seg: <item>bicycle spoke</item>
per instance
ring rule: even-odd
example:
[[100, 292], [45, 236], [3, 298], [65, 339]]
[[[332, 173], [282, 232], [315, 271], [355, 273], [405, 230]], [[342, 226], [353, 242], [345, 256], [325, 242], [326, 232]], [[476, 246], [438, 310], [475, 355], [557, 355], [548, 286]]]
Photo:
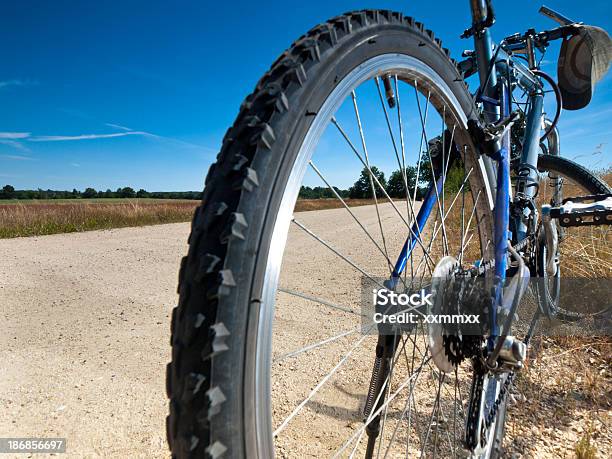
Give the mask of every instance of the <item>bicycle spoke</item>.
[[[415, 382], [422, 370], [422, 366], [417, 372], [415, 379], [416, 380], [411, 383], [409, 392], [406, 398], [406, 402], [402, 411], [395, 425], [392, 436], [386, 449], [383, 457], [386, 458], [390, 451], [400, 425], [405, 416], [406, 412], [411, 404], [415, 403], [414, 398], [414, 389], [416, 385]], [[414, 362], [414, 358], [415, 344], [413, 341], [413, 356], [412, 361], [410, 365], [410, 374], [413, 374]], [[406, 359], [406, 363], [408, 367], [407, 355], [405, 351], [405, 345], [404, 347], [404, 355]], [[410, 419], [408, 422], [408, 432], [410, 429]]]
[[[334, 117], [331, 120], [343, 137], [347, 142], [354, 153], [367, 170], [370, 176], [381, 190], [395, 211], [406, 226], [410, 232], [415, 238], [416, 242], [422, 247], [423, 247], [421, 239], [419, 234], [415, 234], [411, 227], [401, 213], [397, 208], [395, 204], [381, 184], [363, 159], [350, 140], [345, 132]], [[428, 262], [433, 264], [433, 260], [429, 259]]]
[[[402, 165], [391, 125], [388, 113], [380, 86], [378, 75], [374, 80], [377, 90], [385, 118], [386, 123], [389, 134], [397, 162], [401, 171]], [[407, 182], [404, 182], [406, 191], [408, 191]]]
[[[400, 94], [397, 75], [394, 75], [395, 90], [397, 111], [397, 115], [400, 138], [401, 157], [402, 159], [401, 168], [404, 180], [406, 184], [406, 205], [410, 210], [412, 214], [415, 221], [416, 221], [415, 212], [413, 207], [409, 206], [409, 199], [410, 191], [407, 185], [406, 162], [406, 158], [404, 136], [403, 126], [401, 112], [401, 105]], [[414, 186], [417, 186], [416, 182]]]
[[363, 335], [357, 342], [333, 368], [323, 378], [310, 392], [307, 396], [276, 429], [273, 433], [274, 438], [285, 429], [288, 424], [312, 398], [321, 388], [338, 370], [348, 359], [352, 354], [369, 335]]
[[[351, 93], [352, 100], [361, 140], [365, 159], [366, 167], [371, 171], [370, 161], [363, 130], [359, 112], [356, 95], [354, 89]], [[379, 210], [377, 197], [373, 179], [374, 174], [370, 173], [369, 175], [372, 194], [374, 200], [376, 212], [382, 239], [384, 251], [388, 260], [388, 254], [386, 245], [386, 241]]]
[[327, 306], [331, 308], [357, 315], [362, 315], [357, 311], [345, 306], [341, 306], [321, 298], [305, 294], [304, 293], [280, 287], [279, 286], [278, 291], [294, 296], [314, 302]]
[[[353, 434], [334, 455], [333, 458], [339, 457], [340, 454], [364, 431], [371, 421], [373, 419], [390, 403], [394, 400], [397, 395], [407, 386], [414, 377], [414, 374], [405, 380], [398, 388], [394, 393], [390, 395], [383, 405], [371, 414], [369, 420], [364, 425], [360, 427], [358, 431]], [[429, 357], [426, 361], [429, 361]]]
[[441, 390], [441, 376], [439, 376], [439, 381], [438, 388], [436, 393], [436, 397], [433, 404], [431, 416], [428, 423], [428, 428], [426, 434], [425, 440], [422, 445], [420, 457], [422, 458], [425, 452], [426, 444], [427, 446], [427, 441], [431, 432], [432, 425], [434, 414], [439, 406], [439, 402]]
[[[479, 199], [481, 195], [482, 190], [479, 190], [475, 199], [474, 205], [467, 223], [465, 226], [465, 235], [462, 231], [461, 252], [462, 256], [464, 252], [472, 238], [473, 234], [469, 238], [465, 243], [465, 237], [470, 230], [471, 223], [475, 215]], [[460, 259], [460, 263], [463, 262], [463, 259]]]
[[[388, 411], [388, 404], [384, 410], [383, 415], [382, 424], [380, 432], [380, 440], [378, 444], [377, 457], [381, 456], [380, 455], [380, 451], [384, 438], [385, 427]], [[399, 356], [392, 360], [389, 377], [389, 383], [386, 390], [386, 397], [388, 398], [390, 391], [395, 367], [395, 363], [399, 360]], [[397, 338], [397, 334], [396, 336], [393, 338]]]
[[[422, 134], [422, 139], [425, 139], [425, 146], [428, 158], [432, 176], [432, 185], [435, 191], [436, 197], [436, 201], [440, 215], [443, 215], [443, 211], [441, 206], [440, 197], [436, 181], [436, 177], [434, 168], [429, 148], [429, 143], [427, 138], [425, 125], [426, 123], [426, 119], [427, 118], [423, 119], [422, 112], [420, 106], [420, 102], [418, 96], [418, 91], [415, 83], [415, 93], [416, 97], [419, 116], [421, 122]], [[445, 250], [445, 254], [448, 254], [448, 250], [446, 230], [445, 226], [442, 223], [443, 238]], [[429, 102], [430, 94], [428, 91], [427, 101]], [[419, 157], [419, 163], [420, 161], [420, 155]], [[444, 177], [443, 180], [444, 183]]]
[[[420, 140], [418, 152], [417, 168], [416, 177], [416, 184], [415, 189], [413, 193], [412, 206], [416, 201], [416, 194], [418, 187], [420, 172], [420, 168], [422, 156], [422, 150], [425, 131], [422, 128], [420, 136]], [[423, 122], [423, 117], [421, 113], [420, 103], [418, 97], [417, 83], [415, 79], [414, 84], [415, 95], [416, 99], [421, 122]], [[429, 105], [429, 94], [428, 92], [425, 108], [424, 122], [426, 123], [427, 121]]]
[[334, 253], [345, 261], [373, 282], [383, 288], [385, 287], [371, 275], [357, 265], [347, 257], [341, 253], [336, 249], [328, 243], [314, 233], [294, 218], [291, 221], [304, 231], [329, 249]]
[[[473, 169], [470, 170], [461, 185], [459, 190], [452, 201], [446, 214], [446, 216], [441, 217], [441, 224], [434, 232], [432, 238], [432, 242], [435, 238], [440, 230], [444, 228], [444, 224], [449, 215], [453, 208], [460, 194], [464, 188], [471, 173]], [[463, 246], [461, 246], [460, 252], [457, 257], [461, 260], [463, 252]], [[437, 224], [437, 219], [436, 222]]]
[[303, 347], [294, 351], [289, 352], [280, 356], [275, 359], [273, 359], [272, 363], [276, 363], [281, 362], [289, 358], [295, 357], [303, 353], [317, 348], [351, 335], [358, 332], [363, 328], [360, 326], [353, 329], [345, 331], [341, 333], [317, 342], [311, 344]]
[[[401, 112], [401, 107], [400, 94], [397, 75], [394, 75], [395, 90], [397, 113], [398, 124], [400, 136], [400, 139], [402, 162], [401, 168], [404, 181], [407, 185], [406, 158], [404, 136]], [[416, 216], [414, 206], [414, 201], [410, 203], [410, 192], [406, 184], [406, 205], [413, 217], [413, 221], [416, 226], [417, 230], [420, 236], [421, 231]], [[414, 272], [414, 265], [413, 258], [410, 256], [411, 276]], [[418, 173], [414, 185], [415, 191], [418, 187]], [[404, 270], [405, 274], [405, 279], [404, 283], [406, 282], [407, 270]]]
[[[462, 194], [462, 198], [461, 221], [461, 235], [460, 246], [459, 263], [461, 267], [463, 260], [463, 249], [465, 236], [466, 232], [465, 221], [465, 189], [463, 189]], [[465, 169], [466, 171], [466, 164], [463, 160], [463, 165], [464, 175], [466, 174]], [[476, 209], [477, 204], [475, 201], [474, 205], [474, 209]], [[464, 149], [464, 158], [465, 156], [465, 147]], [[479, 190], [478, 196], [481, 194]]]
[[[407, 197], [410, 192], [407, 181], [407, 177], [405, 169], [405, 157], [403, 135], [403, 131], [401, 125], [401, 115], [399, 109], [399, 98], [396, 84], [396, 103], [398, 106], [398, 114], [400, 121], [400, 134], [402, 154], [402, 158], [400, 161], [400, 158], [387, 109], [385, 103], [380, 86], [378, 77], [376, 77], [374, 81], [375, 81], [379, 98], [385, 117], [386, 123], [389, 133], [398, 165], [399, 169], [401, 172], [406, 194]], [[406, 200], [408, 217], [415, 221], [417, 220], [413, 209], [408, 204], [408, 200]]]
[[[316, 173], [328, 187], [345, 208], [371, 241], [386, 259], [389, 269], [390, 275], [393, 270], [393, 264], [390, 259], [386, 250], [386, 246], [383, 250], [370, 233], [359, 220], [351, 210], [344, 200], [337, 192], [333, 186], [327, 181], [320, 171], [311, 160], [309, 164]], [[384, 236], [383, 238], [383, 245], [384, 243]], [[379, 217], [379, 223], [380, 221], [380, 215]], [[381, 229], [382, 231], [382, 224]]]

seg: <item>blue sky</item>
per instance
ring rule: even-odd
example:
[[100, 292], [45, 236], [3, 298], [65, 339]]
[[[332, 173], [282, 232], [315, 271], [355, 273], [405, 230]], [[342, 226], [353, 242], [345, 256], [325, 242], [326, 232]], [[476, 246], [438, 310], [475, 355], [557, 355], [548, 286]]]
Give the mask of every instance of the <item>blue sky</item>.
[[[9, 183], [19, 188], [83, 189], [88, 186], [101, 189], [129, 186], [151, 190], [200, 190], [206, 170], [218, 151], [222, 136], [238, 112], [238, 106], [273, 60], [297, 37], [316, 24], [345, 11], [364, 8], [389, 8], [418, 18], [436, 33], [457, 59], [463, 49], [471, 48], [471, 42], [457, 38], [469, 24], [468, 1], [322, 1], [292, 2], [280, 1], [216, 2], [186, 1], [168, 2], [127, 0], [122, 2], [58, 1], [4, 2], [0, 32], [0, 151], [0, 184]], [[597, 87], [591, 106], [578, 112], [563, 112], [561, 126], [563, 155], [595, 168], [611, 165], [612, 78], [609, 74]], [[553, 28], [555, 23], [537, 14], [539, 2], [495, 2], [498, 21], [492, 32], [497, 38], [532, 27], [538, 29]], [[577, 20], [612, 30], [609, 5], [606, 1], [575, 2], [549, 0], [546, 4]], [[557, 47], [549, 49], [543, 68], [556, 76]], [[350, 177], [337, 183], [342, 187], [355, 179]]]

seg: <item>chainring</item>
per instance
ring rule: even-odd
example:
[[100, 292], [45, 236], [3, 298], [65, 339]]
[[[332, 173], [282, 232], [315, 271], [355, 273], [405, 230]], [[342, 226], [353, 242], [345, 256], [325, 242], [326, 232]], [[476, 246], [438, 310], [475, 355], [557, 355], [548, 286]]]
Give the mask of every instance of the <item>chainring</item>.
[[[444, 338], [447, 331], [442, 324], [436, 323], [428, 323], [428, 340], [433, 362], [440, 371], [447, 373], [453, 371], [457, 364], [461, 360], [459, 354], [455, 355], [454, 349], [450, 352], [447, 351], [449, 338]], [[441, 314], [443, 301], [440, 300], [443, 294], [440, 290], [446, 286], [445, 281], [451, 278], [459, 266], [457, 259], [451, 256], [444, 256], [437, 264], [432, 274], [432, 278], [434, 283], [434, 304], [428, 312], [430, 314]]]

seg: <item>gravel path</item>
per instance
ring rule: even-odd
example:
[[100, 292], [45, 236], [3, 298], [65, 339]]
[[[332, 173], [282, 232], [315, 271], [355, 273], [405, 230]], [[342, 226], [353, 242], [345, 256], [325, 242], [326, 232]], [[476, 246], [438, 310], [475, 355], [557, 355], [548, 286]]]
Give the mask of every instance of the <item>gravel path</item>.
[[0, 240], [0, 298], [3, 326], [0, 350], [0, 436], [66, 437], [69, 457], [168, 457], [165, 435], [166, 401], [164, 383], [166, 363], [169, 359], [169, 315], [176, 298], [177, 267], [181, 256], [185, 253], [189, 223], [4, 240]]
[[[68, 457], [168, 457], [165, 435], [166, 400], [164, 383], [165, 365], [170, 358], [169, 335], [170, 310], [176, 302], [176, 278], [180, 258], [187, 250], [188, 223], [17, 239], [0, 240], [0, 300], [3, 324], [0, 351], [0, 437], [67, 437]], [[291, 428], [314, 434], [315, 440], [310, 446], [298, 438], [300, 457], [335, 450], [332, 445], [359, 426], [361, 405], [371, 369], [373, 337], [364, 341], [371, 344], [363, 354], [357, 353], [340, 375], [343, 380], [331, 384], [313, 403], [302, 419], [296, 419]], [[355, 309], [359, 294], [359, 278], [345, 269], [336, 268], [335, 256], [293, 225], [280, 286], [313, 295], [321, 294], [318, 279], [343, 289], [329, 289], [327, 300]], [[275, 329], [275, 358], [360, 324], [354, 315], [330, 309], [316, 311], [324, 319], [315, 319], [312, 303], [280, 292]], [[348, 344], [362, 335], [350, 335], [325, 347], [328, 357], [322, 360], [318, 351], [309, 351], [297, 359], [285, 359], [272, 371], [285, 379], [274, 381], [273, 390], [283, 395], [274, 408], [275, 420], [283, 419], [337, 361]], [[351, 238], [346, 238], [346, 229], [355, 225], [344, 209], [298, 213], [295, 217], [364, 267], [380, 254], [363, 234], [352, 232]], [[353, 209], [373, 233], [378, 224], [371, 207]], [[334, 428], [307, 432], [321, 413], [330, 420]], [[398, 219], [390, 205], [382, 208], [383, 225], [397, 224]], [[385, 240], [390, 253], [397, 253], [403, 242], [398, 234]], [[296, 458], [295, 445], [279, 440], [280, 454]], [[384, 275], [386, 267], [381, 261], [371, 274]], [[543, 432], [544, 445], [561, 441], [554, 434], [549, 440]], [[514, 444], [517, 450], [529, 456], [528, 447]], [[569, 455], [578, 435], [563, 450]], [[521, 411], [529, 412], [529, 404], [519, 404]], [[313, 320], [319, 320], [321, 327], [312, 327]]]

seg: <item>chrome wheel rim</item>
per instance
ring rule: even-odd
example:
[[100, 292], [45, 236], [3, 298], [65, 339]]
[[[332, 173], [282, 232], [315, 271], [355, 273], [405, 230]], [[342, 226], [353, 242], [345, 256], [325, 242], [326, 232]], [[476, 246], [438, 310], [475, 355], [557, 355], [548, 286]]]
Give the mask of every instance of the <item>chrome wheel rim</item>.
[[[245, 397], [253, 396], [254, 400], [254, 412], [245, 421], [246, 430], [253, 429], [251, 433], [255, 437], [259, 457], [272, 457], [274, 454], [272, 441], [274, 429], [272, 425], [270, 369], [272, 362], [272, 337], [275, 305], [282, 260], [292, 219], [293, 210], [301, 184], [315, 149], [324, 131], [328, 127], [340, 105], [346, 100], [357, 87], [369, 80], [385, 74], [394, 74], [397, 80], [418, 82], [419, 91], [429, 91], [433, 100], [439, 100], [451, 110], [446, 115], [462, 130], [466, 129], [467, 119], [458, 101], [444, 80], [422, 61], [410, 56], [399, 54], [384, 54], [368, 60], [354, 69], [340, 81], [329, 95], [313, 120], [301, 145], [284, 191], [279, 212], [276, 217], [272, 233], [272, 243], [265, 262], [265, 272], [261, 306], [258, 311], [256, 339], [254, 344], [255, 362], [253, 370], [254, 376], [246, 386]], [[492, 193], [487, 180], [481, 180], [481, 187], [484, 191], [482, 200], [476, 199], [476, 219], [485, 221], [492, 207]], [[474, 160], [473, 165], [481, 178], [486, 176], [483, 161]], [[482, 253], [487, 253], [491, 248], [480, 240]]]

